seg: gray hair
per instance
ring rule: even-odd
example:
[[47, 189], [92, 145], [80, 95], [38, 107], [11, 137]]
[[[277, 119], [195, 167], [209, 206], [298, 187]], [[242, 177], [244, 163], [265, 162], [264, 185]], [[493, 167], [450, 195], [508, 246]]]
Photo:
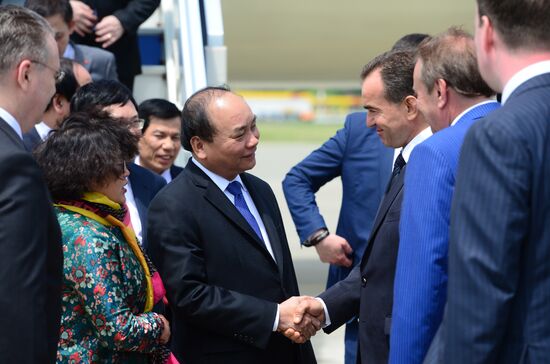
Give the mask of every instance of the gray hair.
[[49, 55], [45, 43], [46, 35], [49, 34], [53, 37], [53, 31], [45, 19], [29, 9], [13, 5], [0, 5], [0, 55], [0, 74], [4, 74], [10, 69], [18, 64], [25, 59], [29, 59], [39, 62], [46, 63]]

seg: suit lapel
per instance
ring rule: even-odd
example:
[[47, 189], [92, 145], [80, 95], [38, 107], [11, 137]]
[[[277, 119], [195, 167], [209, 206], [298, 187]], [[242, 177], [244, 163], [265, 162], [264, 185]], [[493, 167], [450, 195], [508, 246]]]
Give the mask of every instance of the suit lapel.
[[24, 150], [26, 150], [25, 148], [22, 140], [16, 132], [12, 128], [8, 123], [3, 120], [5, 119], [0, 118], [0, 130], [1, 130], [19, 147]]
[[141, 183], [140, 172], [134, 163], [128, 163], [127, 166], [130, 172], [129, 178], [137, 210], [140, 217], [143, 221], [146, 217], [147, 206], [144, 201], [144, 197], [148, 195], [148, 190], [147, 186], [143, 183]]
[[371, 233], [369, 240], [369, 245], [372, 240], [376, 234], [388, 211], [391, 206], [399, 193], [402, 189], [404, 184], [404, 178], [406, 171], [406, 164], [402, 169], [398, 176], [396, 176], [389, 191], [384, 197], [382, 201], [377, 214], [375, 220]]
[[[227, 197], [209, 177], [205, 174], [190, 160], [187, 165], [186, 169], [188, 169], [193, 178], [196, 185], [205, 188], [205, 198], [229, 220], [236, 225], [246, 234], [253, 239], [253, 245], [264, 253], [270, 262], [275, 263], [266, 247], [264, 242], [260, 239], [252, 228], [245, 219]], [[248, 190], [249, 185], [247, 185]]]
[[[241, 178], [252, 198], [261, 218], [266, 230], [270, 243], [279, 271], [282, 280], [284, 266], [283, 258], [282, 243], [280, 240], [280, 235], [278, 234], [276, 225], [272, 217], [276, 215], [272, 208], [257, 190], [254, 185], [250, 182], [245, 174], [241, 174]], [[264, 242], [261, 242], [262, 246], [267, 250]], [[272, 259], [270, 255], [271, 261]]]

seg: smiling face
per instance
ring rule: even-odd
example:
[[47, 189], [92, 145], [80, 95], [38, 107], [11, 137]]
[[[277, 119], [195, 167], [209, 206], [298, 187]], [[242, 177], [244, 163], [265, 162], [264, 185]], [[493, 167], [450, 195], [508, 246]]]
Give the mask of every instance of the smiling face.
[[92, 191], [101, 193], [107, 197], [111, 200], [118, 203], [122, 205], [126, 202], [125, 194], [126, 192], [125, 185], [128, 183], [127, 178], [130, 174], [127, 168], [125, 163], [121, 162], [121, 172], [119, 176], [115, 177], [111, 177], [107, 182], [95, 185], [92, 185]]
[[259, 131], [256, 125], [256, 117], [242, 97], [229, 92], [227, 92], [212, 101], [207, 110], [209, 118], [215, 131], [212, 142], [202, 140], [198, 137], [193, 137], [194, 152], [202, 164], [211, 171], [229, 180], [234, 179], [237, 175], [253, 168], [256, 164], [255, 153], [259, 139]]
[[145, 131], [139, 143], [140, 164], [156, 173], [160, 174], [171, 167], [179, 153], [181, 146], [181, 117], [176, 117], [169, 119], [160, 119], [154, 116], [150, 117], [149, 125]]
[[385, 97], [383, 80], [379, 69], [372, 72], [364, 79], [362, 87], [362, 99], [364, 107], [367, 111], [367, 126], [376, 128], [377, 133], [384, 145], [395, 148], [401, 147], [407, 144], [410, 140], [412, 129], [410, 124], [407, 119], [407, 107], [404, 101], [397, 103], [390, 102]]

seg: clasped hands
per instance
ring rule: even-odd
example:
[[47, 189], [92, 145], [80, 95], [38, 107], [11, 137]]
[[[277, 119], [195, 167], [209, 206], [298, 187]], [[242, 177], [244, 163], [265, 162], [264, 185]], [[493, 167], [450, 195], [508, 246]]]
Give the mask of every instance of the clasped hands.
[[279, 320], [278, 331], [291, 340], [296, 343], [303, 343], [310, 339], [310, 337], [315, 335], [317, 331], [321, 329], [325, 322], [325, 317], [323, 305], [320, 301], [312, 297], [304, 296], [292, 297], [283, 302], [279, 306]]

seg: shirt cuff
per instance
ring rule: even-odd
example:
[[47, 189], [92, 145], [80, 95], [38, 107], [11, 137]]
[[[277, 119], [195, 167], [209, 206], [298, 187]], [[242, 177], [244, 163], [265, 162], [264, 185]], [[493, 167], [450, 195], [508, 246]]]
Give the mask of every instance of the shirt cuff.
[[277, 331], [279, 323], [279, 319], [280, 311], [279, 304], [277, 304], [277, 310], [275, 319], [272, 331], [274, 332]]
[[322, 305], [324, 310], [325, 320], [325, 322], [322, 328], [326, 328], [326, 327], [330, 326], [331, 323], [329, 314], [325, 303], [322, 298], [318, 297], [315, 297], [315, 299], [319, 301]]

